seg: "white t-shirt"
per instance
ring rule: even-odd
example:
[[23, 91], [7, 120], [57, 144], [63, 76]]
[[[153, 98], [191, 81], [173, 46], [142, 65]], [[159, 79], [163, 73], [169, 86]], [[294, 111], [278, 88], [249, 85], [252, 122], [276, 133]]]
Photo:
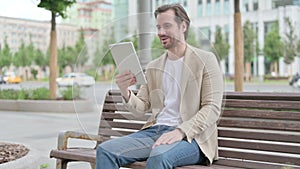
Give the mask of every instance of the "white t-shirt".
[[183, 65], [183, 61], [184, 57], [180, 57], [182, 58], [175, 60], [171, 60], [167, 58], [165, 65], [163, 76], [163, 82], [162, 87], [165, 98], [164, 103], [164, 107], [157, 117], [157, 125], [177, 126], [182, 123], [182, 120], [180, 116], [180, 102], [181, 97], [180, 86], [182, 69]]

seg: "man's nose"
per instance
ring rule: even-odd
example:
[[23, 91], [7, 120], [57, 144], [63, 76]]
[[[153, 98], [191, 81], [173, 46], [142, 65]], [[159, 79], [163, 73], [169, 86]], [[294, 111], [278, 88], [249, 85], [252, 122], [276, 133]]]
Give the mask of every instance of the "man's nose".
[[158, 30], [158, 35], [165, 35], [166, 33], [165, 29], [161, 28]]

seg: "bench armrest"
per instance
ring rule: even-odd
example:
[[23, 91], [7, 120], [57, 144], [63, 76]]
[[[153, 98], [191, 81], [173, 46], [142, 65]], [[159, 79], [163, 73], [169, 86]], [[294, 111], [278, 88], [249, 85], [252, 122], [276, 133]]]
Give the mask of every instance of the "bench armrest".
[[69, 138], [81, 139], [95, 141], [103, 141], [102, 137], [97, 135], [95, 135], [84, 133], [72, 131], [62, 131], [59, 133], [58, 140], [58, 147], [57, 145], [58, 150], [63, 150], [67, 149], [68, 141]]

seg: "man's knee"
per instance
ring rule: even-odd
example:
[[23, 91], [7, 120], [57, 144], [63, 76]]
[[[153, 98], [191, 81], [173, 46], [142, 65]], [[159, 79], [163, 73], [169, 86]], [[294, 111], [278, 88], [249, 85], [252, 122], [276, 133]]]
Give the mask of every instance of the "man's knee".
[[162, 153], [154, 156], [150, 156], [147, 160], [147, 167], [148, 169], [161, 168], [166, 168], [164, 169], [172, 168], [172, 163], [168, 157], [166, 153]]

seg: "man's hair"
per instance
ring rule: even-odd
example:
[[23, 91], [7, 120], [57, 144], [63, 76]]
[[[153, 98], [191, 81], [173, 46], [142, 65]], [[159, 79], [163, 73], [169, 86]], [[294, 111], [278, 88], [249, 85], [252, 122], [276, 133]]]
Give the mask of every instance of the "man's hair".
[[185, 40], [186, 40], [188, 36], [188, 32], [190, 23], [190, 20], [186, 12], [182, 6], [180, 4], [176, 3], [177, 4], [169, 4], [163, 5], [157, 8], [154, 13], [155, 18], [157, 18], [158, 14], [165, 12], [170, 9], [174, 11], [175, 13], [175, 20], [178, 24], [178, 25], [182, 23], [184, 20], [185, 24], [186, 22], [187, 28], [184, 34]]

